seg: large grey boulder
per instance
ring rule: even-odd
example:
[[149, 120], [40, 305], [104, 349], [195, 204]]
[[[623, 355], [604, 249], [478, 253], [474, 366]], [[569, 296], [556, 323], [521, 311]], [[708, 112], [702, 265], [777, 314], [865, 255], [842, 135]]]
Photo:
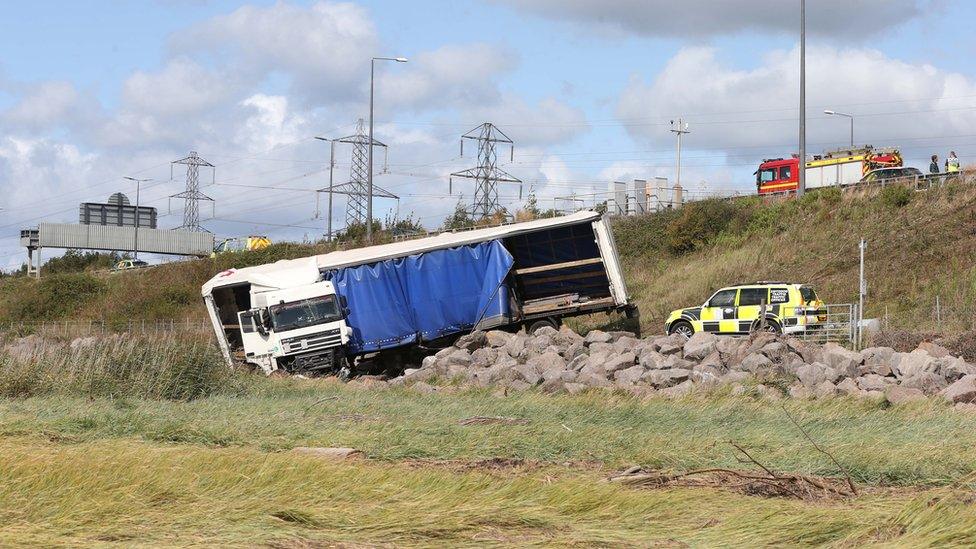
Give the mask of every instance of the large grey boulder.
[[590, 357], [586, 354], [582, 354], [575, 357], [569, 361], [567, 365], [567, 369], [572, 370], [577, 372], [585, 366]]
[[588, 352], [592, 355], [597, 354], [603, 354], [608, 355], [615, 354], [616, 351], [611, 343], [595, 342], [590, 344], [588, 348]]
[[552, 337], [553, 341], [559, 346], [569, 346], [577, 343], [582, 345], [584, 341], [583, 337], [567, 326], [563, 325]]
[[822, 346], [823, 363], [827, 366], [831, 367], [840, 372], [847, 377], [852, 377], [858, 375], [858, 366], [863, 362], [863, 357], [858, 353], [849, 350], [833, 342], [828, 342]]
[[703, 367], [711, 367], [721, 371], [725, 371], [725, 363], [720, 352], [716, 350], [706, 356], [700, 361], [699, 365]]
[[730, 370], [721, 376], [720, 381], [724, 384], [730, 384], [743, 383], [749, 380], [753, 377], [750, 373], [734, 370]]
[[892, 360], [892, 369], [896, 376], [901, 379], [912, 377], [918, 373], [925, 372], [936, 373], [938, 369], [938, 364], [937, 360], [923, 350], [916, 349], [910, 353], [894, 353]]
[[901, 381], [901, 386], [908, 388], [913, 388], [918, 389], [927, 394], [935, 394], [947, 387], [948, 384], [944, 378], [931, 372], [926, 372], [922, 371], [917, 373], [910, 377], [906, 378]]
[[861, 390], [855, 380], [850, 378], [845, 378], [836, 384], [837, 391], [841, 394], [851, 396], [855, 396], [859, 394]]
[[505, 351], [513, 358], [519, 358], [525, 349], [526, 341], [528, 338], [522, 334], [515, 334], [504, 346]]
[[485, 333], [486, 343], [489, 347], [496, 348], [504, 347], [514, 336], [510, 333], [499, 330], [492, 330]]
[[750, 372], [754, 373], [767, 370], [774, 365], [766, 356], [760, 353], [752, 353], [743, 358], [738, 364], [730, 364], [731, 368]]
[[665, 367], [666, 357], [655, 351], [649, 348], [645, 348], [643, 352], [640, 355], [638, 361], [640, 365], [646, 369], [661, 369]]
[[621, 354], [631, 352], [633, 352], [640, 340], [630, 336], [622, 336], [613, 343], [613, 347], [616, 352]]
[[613, 336], [606, 332], [599, 330], [592, 330], [588, 332], [584, 338], [584, 343], [587, 345], [591, 345], [594, 343], [609, 343], [613, 340]]
[[536, 353], [540, 354], [546, 351], [553, 343], [552, 338], [547, 334], [540, 334], [538, 332], [526, 342], [525, 347], [532, 353]]
[[665, 388], [658, 391], [659, 395], [666, 398], [676, 398], [688, 395], [693, 391], [695, 387], [692, 381], [686, 380], [676, 385]]
[[884, 390], [885, 397], [888, 402], [894, 405], [899, 405], [911, 402], [925, 399], [925, 395], [921, 389], [895, 385], [890, 385]]
[[683, 353], [685, 358], [691, 360], [701, 360], [716, 350], [718, 343], [719, 337], [714, 334], [706, 332], [697, 332], [690, 337], [683, 345]]
[[566, 370], [566, 363], [562, 356], [556, 353], [550, 351], [534, 357], [527, 361], [527, 365], [534, 366], [540, 373], [545, 381], [546, 380], [557, 378]]
[[533, 386], [537, 385], [542, 382], [543, 379], [538, 367], [534, 364], [528, 363], [515, 365], [514, 369], [519, 373], [520, 378], [527, 383]]
[[580, 377], [585, 376], [592, 376], [607, 379], [608, 374], [602, 363], [587, 362], [585, 366], [579, 370]]
[[676, 354], [666, 356], [663, 362], [660, 366], [663, 369], [691, 369], [695, 363], [681, 358]]
[[470, 367], [472, 362], [472, 356], [470, 352], [465, 349], [460, 348], [455, 350], [446, 357], [445, 361], [448, 366], [453, 366]]
[[944, 347], [933, 342], [925, 341], [919, 344], [916, 350], [924, 351], [933, 358], [943, 358], [951, 355], [950, 351]]
[[860, 389], [864, 391], [883, 391], [888, 384], [885, 378], [876, 374], [867, 374], [856, 379], [857, 384]]
[[498, 348], [490, 347], [484, 347], [474, 350], [471, 354], [471, 366], [474, 368], [487, 368], [496, 362], [497, 362], [499, 353], [497, 349]]
[[580, 340], [579, 342], [574, 342], [569, 345], [559, 349], [559, 353], [568, 360], [572, 360], [578, 356], [585, 356], [587, 353], [587, 349]]
[[618, 385], [634, 385], [639, 381], [645, 370], [640, 365], [634, 365], [625, 369], [619, 370], [614, 373], [614, 378]]
[[657, 350], [661, 354], [666, 356], [669, 355], [680, 354], [683, 349], [683, 343], [678, 343], [669, 341], [661, 345]]
[[587, 384], [583, 383], [574, 382], [570, 383], [565, 383], [563, 387], [566, 392], [571, 395], [576, 395], [582, 393], [590, 388]]
[[604, 376], [588, 373], [580, 372], [577, 378], [576, 382], [592, 388], [607, 387], [611, 387], [612, 383]]
[[824, 381], [813, 388], [814, 397], [819, 399], [832, 397], [838, 395], [838, 390], [836, 386], [829, 381]]
[[476, 331], [462, 336], [456, 341], [455, 346], [461, 349], [464, 349], [470, 352], [483, 346], [487, 343], [487, 338], [485, 332], [480, 331]]
[[953, 403], [971, 403], [976, 402], [976, 375], [972, 374], [965, 376], [948, 386], [941, 394], [948, 400]]
[[893, 374], [891, 367], [895, 350], [889, 347], [872, 347], [863, 350], [861, 353], [864, 359], [863, 364], [859, 369], [860, 374], [874, 373], [883, 376], [888, 376]]
[[609, 373], [612, 373], [633, 366], [637, 360], [636, 356], [631, 352], [626, 352], [626, 353], [614, 356], [608, 359], [604, 366], [605, 370]]
[[976, 374], [976, 366], [967, 363], [964, 359], [950, 356], [937, 359], [938, 365], [938, 371], [939, 375], [945, 378], [947, 382], [951, 383], [969, 374]]
[[827, 366], [820, 363], [814, 363], [801, 366], [796, 370], [795, 374], [804, 387], [811, 389], [827, 380]]
[[658, 388], [670, 387], [686, 380], [690, 377], [692, 371], [684, 369], [671, 369], [667, 370], [649, 370], [645, 372], [640, 379]]

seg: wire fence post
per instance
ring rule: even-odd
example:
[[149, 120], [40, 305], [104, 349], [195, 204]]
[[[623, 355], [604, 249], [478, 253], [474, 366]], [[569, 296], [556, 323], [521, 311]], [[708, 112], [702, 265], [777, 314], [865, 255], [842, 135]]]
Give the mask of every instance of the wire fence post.
[[766, 317], [766, 300], [761, 298], [760, 305], [760, 331], [765, 332], [767, 324]]
[[935, 300], [935, 313], [938, 331], [941, 333], [943, 332], [941, 306], [940, 296], [938, 294]]

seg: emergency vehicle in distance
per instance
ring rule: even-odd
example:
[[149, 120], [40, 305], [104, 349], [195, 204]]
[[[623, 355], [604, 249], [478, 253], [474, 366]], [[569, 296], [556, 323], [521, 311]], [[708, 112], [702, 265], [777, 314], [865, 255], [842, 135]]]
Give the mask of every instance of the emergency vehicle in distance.
[[[756, 283], [731, 286], [720, 289], [700, 306], [675, 310], [671, 312], [665, 323], [665, 333], [678, 334], [689, 337], [697, 332], [707, 332], [722, 335], [746, 335], [763, 329], [773, 333], [799, 333], [820, 328], [827, 320], [827, 309], [810, 285], [793, 283], [761, 281]], [[761, 312], [764, 306], [766, 322], [761, 322]]]
[[[859, 148], [840, 149], [826, 152], [822, 155], [814, 155], [812, 159], [806, 162], [806, 189], [812, 189], [833, 186], [843, 186], [856, 184], [870, 171], [881, 168], [901, 167], [903, 162], [899, 150], [893, 148], [877, 149], [870, 145]], [[795, 156], [791, 158], [768, 159], [763, 161], [755, 173], [758, 194], [796, 192], [798, 185], [798, 175], [799, 158]]]

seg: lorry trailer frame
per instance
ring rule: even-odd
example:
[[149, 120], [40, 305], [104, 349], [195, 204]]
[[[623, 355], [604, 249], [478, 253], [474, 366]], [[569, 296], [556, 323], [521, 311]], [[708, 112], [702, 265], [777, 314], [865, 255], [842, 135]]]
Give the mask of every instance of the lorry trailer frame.
[[267, 373], [277, 371], [326, 373], [350, 367], [358, 357], [379, 353], [424, 350], [441, 347], [470, 331], [492, 329], [532, 331], [543, 325], [558, 327], [563, 318], [596, 313], [620, 313], [633, 320], [640, 314], [629, 296], [608, 218], [592, 210], [565, 216], [457, 232], [447, 232], [425, 238], [339, 251], [298, 259], [221, 272], [202, 286], [202, 295], [223, 356], [231, 366], [237, 360], [256, 365]]

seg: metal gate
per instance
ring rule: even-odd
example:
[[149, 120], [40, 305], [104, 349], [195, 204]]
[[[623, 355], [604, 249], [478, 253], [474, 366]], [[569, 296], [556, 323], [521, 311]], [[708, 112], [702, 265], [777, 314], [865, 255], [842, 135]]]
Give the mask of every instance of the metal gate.
[[829, 304], [825, 306], [827, 313], [827, 320], [818, 328], [805, 331], [799, 337], [804, 340], [822, 343], [830, 341], [854, 346], [858, 346], [857, 321], [857, 304]]

